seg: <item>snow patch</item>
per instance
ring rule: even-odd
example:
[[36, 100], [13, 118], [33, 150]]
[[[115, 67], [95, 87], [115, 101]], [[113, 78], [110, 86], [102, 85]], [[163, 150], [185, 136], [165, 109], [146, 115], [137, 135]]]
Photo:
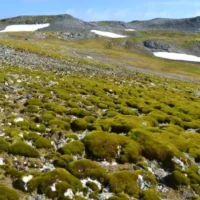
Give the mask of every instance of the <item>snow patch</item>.
[[27, 183], [34, 177], [31, 175], [27, 175], [29, 176], [24, 176], [23, 175], [22, 180], [25, 184], [24, 187], [26, 192], [28, 190]]
[[50, 24], [48, 23], [44, 24], [35, 24], [19, 25], [11, 25], [7, 26], [4, 30], [0, 31], [1, 32], [18, 32], [27, 31], [25, 32], [30, 31], [36, 31], [36, 30], [44, 28], [50, 26]]
[[96, 184], [98, 187], [100, 191], [101, 187], [101, 183], [100, 182], [96, 180], [92, 180], [91, 178], [86, 178], [88, 179], [82, 179], [81, 182], [83, 186], [83, 187], [87, 187], [86, 184], [88, 182], [92, 182]]
[[90, 31], [98, 35], [112, 38], [126, 38], [127, 36], [122, 35], [110, 32], [107, 32], [95, 30], [92, 30]]
[[23, 176], [22, 181], [25, 183], [27, 183], [34, 177], [31, 175], [27, 176]]
[[125, 29], [125, 31], [135, 31], [135, 29]]
[[70, 197], [68, 198], [73, 199], [74, 198], [74, 194], [72, 190], [73, 189], [68, 189], [64, 194], [65, 197]]
[[110, 166], [114, 166], [118, 165], [116, 161], [115, 163], [114, 161], [111, 163], [107, 162], [109, 161], [104, 160], [104, 161], [98, 163], [102, 166], [109, 167]]
[[51, 187], [50, 185], [51, 191], [55, 192], [56, 190], [56, 183], [54, 183]]
[[187, 61], [196, 62], [200, 62], [200, 57], [194, 56], [195, 55], [181, 54], [177, 53], [163, 52], [154, 52], [153, 54], [157, 57], [168, 59], [173, 60]]
[[3, 158], [0, 158], [0, 166], [3, 165], [5, 165]]
[[15, 123], [22, 122], [25, 120], [21, 117], [19, 117], [15, 119], [14, 120]]

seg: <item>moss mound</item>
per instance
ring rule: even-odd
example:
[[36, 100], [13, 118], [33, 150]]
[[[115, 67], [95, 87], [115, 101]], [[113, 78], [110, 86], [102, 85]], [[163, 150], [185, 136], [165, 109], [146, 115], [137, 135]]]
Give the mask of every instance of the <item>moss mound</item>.
[[121, 171], [119, 172], [113, 173], [108, 176], [109, 180], [109, 184], [112, 192], [116, 193], [120, 193], [123, 192], [127, 194], [136, 198], [140, 198], [139, 197], [141, 190], [138, 185], [137, 181], [138, 179], [138, 175], [144, 175], [152, 187], [155, 185], [156, 181], [150, 174], [140, 171], [133, 171], [135, 172], [127, 171]]
[[2, 138], [0, 138], [0, 152], [8, 152], [9, 148], [9, 143], [5, 140]]
[[[140, 148], [138, 144], [138, 143], [124, 136], [104, 132], [100, 131], [94, 131], [87, 135], [84, 139], [84, 145], [85, 143], [87, 154], [96, 158], [111, 160], [117, 158], [118, 161], [123, 163], [128, 162], [135, 162], [139, 160], [140, 158]], [[121, 149], [120, 155], [118, 155], [118, 151], [120, 147]]]
[[20, 199], [19, 195], [17, 191], [0, 185], [0, 199], [3, 200], [20, 200]]
[[97, 163], [93, 161], [85, 159], [77, 161], [75, 161], [71, 162], [68, 167], [69, 171], [75, 176], [78, 178], [82, 179], [85, 178], [90, 177], [90, 178], [99, 180], [101, 182], [105, 182], [106, 178], [107, 180], [107, 175], [105, 170]]
[[9, 153], [16, 155], [19, 155], [27, 157], [38, 157], [40, 156], [38, 151], [31, 146], [23, 142], [17, 142], [13, 144], [12, 144], [9, 149]]
[[78, 119], [74, 120], [71, 124], [71, 126], [72, 130], [77, 131], [82, 130], [86, 130], [87, 128], [87, 121], [84, 119]]
[[[29, 191], [33, 191], [37, 189], [40, 194], [45, 194], [47, 197], [52, 198], [64, 198], [64, 192], [68, 191], [66, 190], [68, 189], [72, 189], [74, 193], [75, 193], [82, 190], [82, 186], [81, 182], [77, 178], [72, 175], [67, 171], [66, 170], [61, 168], [58, 168], [53, 171], [44, 174], [44, 175], [37, 177], [33, 178], [28, 184], [28, 189]], [[51, 186], [53, 186], [55, 183], [56, 191], [52, 191]]]
[[85, 147], [83, 143], [81, 141], [78, 140], [70, 142], [65, 145], [60, 149], [58, 151], [63, 154], [74, 155], [82, 155], [85, 149]]

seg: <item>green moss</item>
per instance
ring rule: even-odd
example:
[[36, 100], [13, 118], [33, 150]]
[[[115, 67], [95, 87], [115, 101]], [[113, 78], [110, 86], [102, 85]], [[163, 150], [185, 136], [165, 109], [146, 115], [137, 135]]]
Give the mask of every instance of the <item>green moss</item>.
[[43, 133], [46, 131], [46, 126], [43, 124], [38, 124], [32, 123], [30, 126], [30, 130]]
[[6, 176], [10, 176], [12, 179], [16, 179], [21, 177], [24, 173], [24, 172], [19, 171], [15, 168], [11, 168], [7, 170], [5, 174]]
[[53, 165], [54, 163], [54, 166], [62, 168], [67, 168], [69, 163], [73, 161], [73, 157], [70, 155], [62, 155], [62, 156], [55, 160], [54, 159]]
[[39, 138], [41, 137], [41, 136], [34, 132], [30, 132], [30, 133], [24, 135], [24, 139], [29, 140], [35, 141]]
[[[40, 193], [45, 194], [50, 198], [60, 197], [64, 197], [64, 193], [62, 193], [60, 192], [64, 189], [72, 189], [74, 192], [83, 190], [82, 189], [82, 185], [81, 182], [77, 178], [72, 175], [67, 171], [61, 168], [58, 168], [54, 170], [54, 171], [46, 173], [41, 177], [38, 185], [38, 189]], [[58, 187], [56, 183], [56, 188], [60, 189], [59, 190], [55, 192], [52, 192], [50, 186], [52, 186], [58, 179], [64, 183], [58, 185]], [[34, 180], [33, 178], [31, 181]]]
[[50, 123], [48, 122], [54, 119], [54, 115], [50, 112], [47, 112], [43, 114], [43, 116], [42, 114], [40, 118], [42, 123], [47, 124], [45, 123]]
[[180, 187], [178, 186], [189, 185], [190, 183], [190, 179], [184, 174], [177, 170], [176, 170], [174, 171], [173, 171], [171, 175], [169, 175], [166, 179], [168, 184], [173, 187], [176, 188]]
[[171, 160], [174, 156], [178, 156], [178, 157], [182, 155], [180, 151], [170, 142], [167, 140], [163, 140], [163, 136], [158, 134], [153, 134], [150, 132], [140, 129], [135, 129], [128, 135], [132, 136], [130, 137], [140, 143], [142, 150], [142, 155], [151, 160], [156, 160], [162, 162], [166, 165], [167, 165], [171, 166], [172, 164]]
[[68, 168], [71, 173], [78, 178], [82, 179], [85, 178], [90, 177], [90, 178], [99, 180], [101, 182], [105, 182], [105, 181], [107, 177], [106, 171], [97, 163], [90, 160], [84, 159], [82, 160], [74, 161], [69, 164]]
[[0, 186], [0, 199], [3, 200], [18, 200], [20, 199], [19, 195], [17, 191], [6, 187], [1, 185]]
[[119, 162], [135, 162], [140, 159], [140, 148], [138, 144], [127, 137], [115, 134], [112, 134], [100, 131], [94, 131], [94, 132], [87, 134], [85, 138], [84, 137], [84, 142], [86, 147], [87, 153], [91, 156], [95, 156], [93, 157], [104, 159], [111, 160], [116, 158], [118, 150], [119, 145], [120, 146], [122, 147], [121, 151], [122, 149], [121, 155], [117, 158]]
[[42, 104], [41, 100], [36, 98], [31, 98], [33, 99], [29, 99], [27, 102], [28, 105], [33, 105], [38, 106], [42, 105]]
[[47, 103], [42, 106], [45, 108], [45, 109], [53, 111], [59, 114], [63, 114], [67, 112], [67, 108], [66, 107], [61, 105], [57, 103]]
[[156, 191], [152, 189], [147, 190], [143, 191], [142, 195], [141, 196], [143, 200], [160, 200], [161, 199]]
[[[119, 171], [121, 172], [116, 172], [109, 175], [109, 181], [110, 187], [112, 192], [116, 193], [120, 193], [123, 192], [127, 194], [136, 198], [139, 198], [140, 192], [141, 192], [139, 187], [137, 183], [138, 175], [142, 173], [143, 174], [144, 172], [137, 171], [133, 172], [129, 171]], [[148, 174], [145, 175], [148, 181], [153, 185], [156, 183], [155, 179]]]
[[72, 108], [71, 110], [67, 112], [68, 114], [78, 116], [76, 117], [81, 117], [82, 118], [86, 116], [90, 116], [92, 114], [90, 112], [84, 109], [80, 108]]
[[71, 126], [72, 130], [77, 131], [82, 130], [86, 130], [87, 128], [87, 121], [84, 119], [75, 119], [71, 124]]
[[32, 105], [28, 105], [22, 112], [36, 113], [40, 112], [39, 111], [39, 110], [38, 106]]
[[163, 123], [167, 122], [167, 117], [169, 116], [161, 111], [153, 111], [149, 113], [148, 116], [151, 117], [160, 123]]
[[9, 149], [9, 153], [11, 153], [15, 155], [19, 155], [27, 157], [38, 157], [40, 156], [37, 150], [34, 149], [34, 148], [27, 144], [23, 142], [17, 142], [13, 144], [12, 144]]
[[71, 141], [73, 142], [68, 143], [62, 147], [59, 151], [63, 154], [74, 155], [78, 155], [76, 154], [82, 155], [85, 149], [85, 147], [83, 143], [81, 141], [77, 140], [75, 141]]
[[51, 125], [51, 126], [63, 129], [68, 130], [70, 129], [70, 124], [69, 123], [59, 119], [53, 119], [49, 121], [49, 125]]
[[119, 193], [121, 194], [118, 194], [114, 196], [109, 198], [108, 200], [128, 200], [131, 198], [129, 196], [123, 193]]
[[34, 144], [36, 147], [37, 148], [46, 148], [47, 149], [52, 148], [51, 141], [49, 139], [41, 137], [39, 137], [34, 143]]
[[189, 151], [190, 157], [191, 155], [194, 159], [195, 158], [196, 163], [197, 162], [200, 162], [200, 149], [198, 148], [190, 148]]
[[8, 152], [9, 148], [9, 143], [5, 140], [2, 138], [0, 138], [0, 153], [3, 152]]

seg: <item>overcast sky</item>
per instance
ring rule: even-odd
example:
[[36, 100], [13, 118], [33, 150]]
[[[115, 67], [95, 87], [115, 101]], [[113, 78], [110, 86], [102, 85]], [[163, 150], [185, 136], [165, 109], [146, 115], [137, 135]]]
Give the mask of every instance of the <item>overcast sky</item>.
[[200, 0], [101, 0], [97, 1], [93, 0], [1, 0], [0, 7], [0, 19], [5, 18], [17, 16], [22, 15], [43, 15], [66, 14], [70, 14], [76, 17], [87, 21], [108, 20], [115, 20], [126, 21], [139, 20], [150, 19], [158, 17], [169, 18], [185, 18], [189, 17], [200, 16]]

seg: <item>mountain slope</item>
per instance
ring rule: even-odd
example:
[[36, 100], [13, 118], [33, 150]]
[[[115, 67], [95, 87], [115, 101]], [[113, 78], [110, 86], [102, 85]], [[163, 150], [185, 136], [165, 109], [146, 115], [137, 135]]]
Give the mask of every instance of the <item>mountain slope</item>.
[[130, 29], [141, 30], [170, 30], [177, 31], [196, 32], [200, 32], [200, 17], [189, 18], [181, 19], [172, 19], [158, 18], [150, 20], [144, 21], [133, 21], [129, 22], [117, 21], [106, 21], [90, 22], [86, 22], [82, 20], [73, 17], [73, 16], [66, 14], [62, 15], [58, 15], [28, 16], [22, 16], [0, 20], [0, 30], [4, 29], [7, 25], [16, 24], [31, 24], [46, 23], [50, 23], [50, 26], [42, 30], [47, 31], [69, 31], [67, 30], [76, 31], [81, 31], [86, 30], [86, 31], [94, 29], [105, 30], [109, 31], [118, 30]]
[[196, 32], [200, 32], [200, 17], [194, 17], [194, 18], [176, 19], [172, 19], [158, 18], [150, 20], [144, 21], [133, 21], [129, 23], [132, 27], [138, 30], [170, 30], [179, 31]]
[[50, 25], [48, 28], [42, 29], [45, 31], [66, 31], [71, 30], [71, 31], [75, 30], [76, 31], [86, 30], [90, 30], [96, 25], [94, 25], [91, 23], [82, 21], [82, 20], [73, 17], [70, 15], [67, 14], [63, 15], [57, 15], [29, 16], [21, 16], [12, 18], [4, 19], [0, 20], [0, 30], [4, 29], [4, 27], [8, 25], [25, 24], [37, 24], [50, 23]]

